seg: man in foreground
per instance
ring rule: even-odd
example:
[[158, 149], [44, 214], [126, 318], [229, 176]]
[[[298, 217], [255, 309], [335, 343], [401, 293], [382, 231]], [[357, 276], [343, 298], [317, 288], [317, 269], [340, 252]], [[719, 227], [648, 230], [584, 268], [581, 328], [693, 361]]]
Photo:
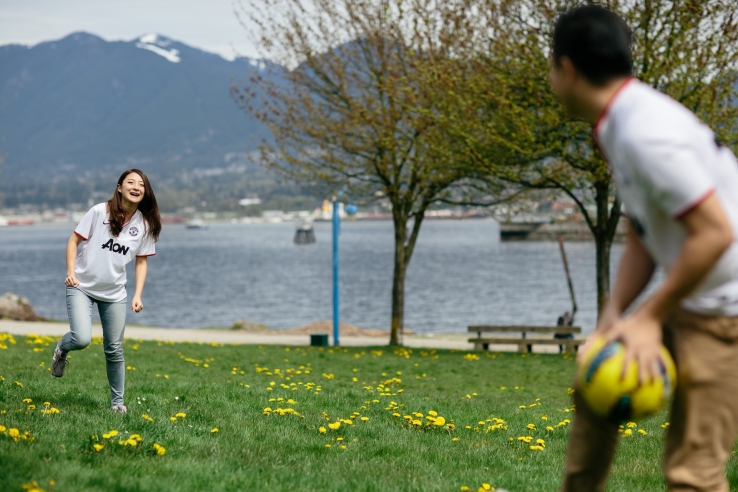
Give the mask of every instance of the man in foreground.
[[[738, 240], [738, 162], [731, 151], [717, 141], [712, 131], [687, 109], [665, 95], [631, 77], [631, 31], [619, 16], [600, 6], [584, 6], [565, 12], [555, 24], [551, 84], [570, 115], [592, 122], [595, 141], [608, 162], [629, 219], [628, 235], [611, 298], [600, 315], [596, 332], [611, 340], [619, 339], [625, 345], [626, 361], [636, 361], [642, 382], [654, 376], [660, 363], [658, 349], [664, 342], [676, 360], [678, 375], [666, 442], [665, 477], [670, 491], [729, 491], [724, 469], [738, 432]], [[617, 444], [618, 425], [595, 416], [575, 394], [577, 412], [570, 437], [563, 491], [603, 491]], [[657, 265], [668, 273], [661, 287], [634, 311], [625, 313], [650, 280]]]

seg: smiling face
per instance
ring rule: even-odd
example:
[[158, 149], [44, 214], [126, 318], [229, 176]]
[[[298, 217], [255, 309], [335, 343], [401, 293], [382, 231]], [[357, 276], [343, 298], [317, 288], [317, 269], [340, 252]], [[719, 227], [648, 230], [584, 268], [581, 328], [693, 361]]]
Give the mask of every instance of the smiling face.
[[123, 180], [121, 184], [119, 184], [117, 190], [121, 197], [124, 203], [128, 202], [135, 207], [143, 200], [145, 192], [145, 184], [143, 179], [138, 173], [129, 173]]

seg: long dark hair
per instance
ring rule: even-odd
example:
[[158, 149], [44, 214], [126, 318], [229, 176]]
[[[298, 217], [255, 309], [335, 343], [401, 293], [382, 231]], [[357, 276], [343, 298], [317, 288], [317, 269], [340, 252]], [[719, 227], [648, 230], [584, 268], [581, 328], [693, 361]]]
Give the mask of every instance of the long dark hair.
[[138, 174], [142, 179], [144, 183], [144, 196], [138, 207], [148, 227], [147, 233], [152, 235], [156, 242], [161, 231], [161, 219], [157, 203], [153, 189], [148, 178], [145, 173], [138, 169], [134, 169], [125, 170], [118, 179], [116, 188], [111, 199], [106, 202], [109, 215], [109, 219], [111, 231], [114, 236], [118, 237], [123, 227], [125, 219], [125, 212], [122, 207], [121, 193], [118, 192], [118, 187], [122, 186], [122, 184], [126, 177], [133, 173]]

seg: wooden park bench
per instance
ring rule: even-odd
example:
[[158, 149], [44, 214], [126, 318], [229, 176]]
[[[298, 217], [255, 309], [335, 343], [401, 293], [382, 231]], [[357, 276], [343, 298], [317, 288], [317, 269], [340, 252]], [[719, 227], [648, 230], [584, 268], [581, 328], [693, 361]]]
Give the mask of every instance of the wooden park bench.
[[[468, 326], [468, 332], [477, 332], [477, 338], [470, 338], [469, 342], [474, 344], [475, 350], [488, 350], [490, 344], [516, 344], [520, 352], [532, 352], [532, 345], [560, 345], [565, 352], [571, 353], [576, 352], [578, 346], [584, 343], [584, 339], [564, 338], [526, 338], [527, 333], [565, 335], [572, 335], [581, 333], [581, 328], [574, 326], [516, 326], [494, 325], [479, 325], [477, 326]], [[512, 337], [483, 337], [482, 333], [521, 333], [520, 338]]]

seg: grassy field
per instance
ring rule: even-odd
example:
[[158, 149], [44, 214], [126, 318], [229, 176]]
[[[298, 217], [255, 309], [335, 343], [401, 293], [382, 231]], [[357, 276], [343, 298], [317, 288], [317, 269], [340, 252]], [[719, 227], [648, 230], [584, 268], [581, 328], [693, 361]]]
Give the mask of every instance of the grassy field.
[[[569, 391], [575, 365], [569, 356], [471, 353], [377, 348], [326, 349], [268, 346], [233, 346], [126, 341], [126, 403], [130, 411], [125, 417], [109, 411], [109, 394], [100, 339], [84, 351], [72, 353], [67, 375], [59, 380], [47, 372], [55, 341], [47, 337], [0, 337], [0, 491], [19, 491], [35, 481], [41, 489], [62, 491], [275, 490], [447, 491], [476, 490], [484, 484], [513, 491], [555, 491], [559, 485], [572, 412]], [[609, 490], [664, 490], [660, 470], [665, 414], [660, 414], [635, 426], [631, 435], [622, 439]], [[733, 456], [728, 469], [732, 485], [738, 484], [738, 467]]]

